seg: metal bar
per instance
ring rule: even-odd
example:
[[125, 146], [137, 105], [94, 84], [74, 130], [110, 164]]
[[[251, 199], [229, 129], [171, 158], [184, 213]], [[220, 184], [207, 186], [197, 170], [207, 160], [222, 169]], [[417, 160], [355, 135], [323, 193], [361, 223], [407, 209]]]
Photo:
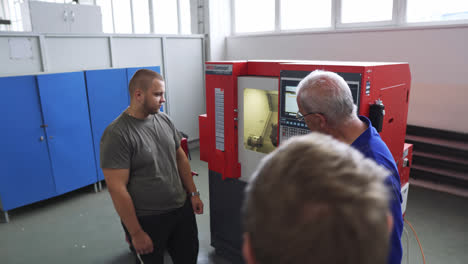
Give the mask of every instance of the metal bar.
[[180, 1], [182, 0], [177, 0], [177, 10], [178, 26], [178, 34], [182, 34], [182, 26], [181, 9], [181, 5]]
[[[236, 15], [235, 5], [235, 1], [237, 0], [232, 0], [231, 3], [231, 11], [230, 9], [231, 17], [231, 30], [230, 35], [235, 35], [237, 34], [236, 29], [236, 20], [235, 13]], [[210, 19], [212, 15], [209, 13], [211, 7], [209, 3], [208, 10], [208, 16]], [[208, 23], [211, 27], [211, 21], [208, 21]]]
[[153, 3], [153, 1], [152, 0], [148, 0], [149, 14], [150, 31], [151, 33], [155, 33], [154, 20]]
[[42, 71], [45, 72], [49, 71], [47, 60], [48, 62], [48, 60], [45, 37], [44, 35], [39, 35], [39, 43], [41, 58], [42, 67]]
[[110, 55], [109, 53], [110, 63], [110, 67], [113, 68], [115, 67], [115, 60], [113, 50], [113, 37], [111, 36], [110, 35], [108, 39], [109, 43], [109, 49]]
[[113, 29], [113, 33], [114, 33], [116, 32], [115, 27], [115, 21], [114, 14], [113, 1], [115, 0], [110, 0], [111, 2], [111, 9], [112, 19]]
[[280, 12], [281, 6], [281, 2], [280, 0], [276, 0], [275, 3], [275, 27], [274, 31], [276, 32], [280, 32], [281, 30], [281, 10]]
[[135, 24], [134, 20], [133, 5], [133, 1], [135, 0], [130, 0], [130, 9], [132, 25], [132, 33], [135, 34]]
[[341, 0], [332, 0], [332, 4], [331, 17], [332, 21], [331, 22], [332, 28], [334, 31], [341, 22], [341, 17], [340, 13], [341, 9]]
[[0, 32], [0, 37], [4, 37], [2, 36], [9, 37], [21, 36], [32, 37], [39, 37], [41, 34], [29, 32], [21, 32], [15, 31], [17, 32]]
[[[160, 38], [164, 37], [171, 38], [202, 38], [205, 36], [202, 34], [178, 35], [170, 34], [167, 35], [163, 34], [144, 34], [140, 35], [128, 34], [91, 34], [87, 35], [81, 34], [37, 34], [37, 36], [44, 36], [48, 38], [68, 38], [66, 37], [75, 38], [105, 38], [109, 37], [128, 38]], [[21, 35], [16, 35], [19, 36], [29, 36], [32, 34], [23, 34]], [[12, 35], [6, 35], [9, 36], [14, 36]], [[0, 34], [1, 38], [2, 34]]]
[[[162, 61], [163, 67], [162, 72], [164, 77], [165, 83], [166, 88], [171, 89], [169, 80], [170, 81], [167, 74], [168, 70], [167, 69], [168, 64], [167, 63], [167, 54], [166, 50], [167, 44], [167, 39], [168, 38], [164, 37], [160, 40], [162, 40]], [[169, 115], [170, 113], [170, 98], [169, 93], [170, 92], [166, 91], [166, 104], [165, 109], [167, 114]]]
[[[205, 5], [203, 2], [203, 0], [197, 0], [197, 33], [201, 33], [203, 34], [206, 32], [205, 27], [206, 19], [206, 15], [207, 13], [205, 9]], [[232, 26], [231, 27], [232, 29]]]
[[396, 22], [398, 26], [404, 26], [407, 22], [407, 0], [400, 0], [394, 0], [394, 5], [396, 1], [398, 2], [397, 10], [396, 10], [397, 12], [396, 17], [397, 15], [397, 20]]

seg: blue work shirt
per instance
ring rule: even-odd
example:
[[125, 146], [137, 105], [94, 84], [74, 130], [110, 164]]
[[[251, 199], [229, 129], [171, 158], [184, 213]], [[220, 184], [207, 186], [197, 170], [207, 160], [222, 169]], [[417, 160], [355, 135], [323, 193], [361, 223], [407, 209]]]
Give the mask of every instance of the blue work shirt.
[[363, 116], [359, 116], [360, 120], [366, 123], [368, 126], [367, 130], [360, 135], [351, 145], [353, 147], [361, 152], [366, 157], [374, 160], [378, 164], [384, 167], [392, 173], [385, 179], [385, 183], [388, 187], [390, 192], [390, 208], [393, 218], [393, 229], [391, 235], [390, 247], [390, 252], [388, 260], [388, 264], [401, 264], [402, 258], [402, 252], [401, 237], [403, 229], [403, 220], [401, 208], [401, 204], [402, 200], [400, 178], [394, 159], [386, 144], [384, 143], [376, 129], [372, 125], [369, 119]]

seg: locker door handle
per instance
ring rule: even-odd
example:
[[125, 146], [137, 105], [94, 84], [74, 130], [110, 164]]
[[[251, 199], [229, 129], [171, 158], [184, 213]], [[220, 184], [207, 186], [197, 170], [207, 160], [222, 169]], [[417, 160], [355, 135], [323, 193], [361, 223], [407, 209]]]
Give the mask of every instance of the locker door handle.
[[41, 136], [40, 139], [40, 141], [44, 141], [45, 137], [44, 139], [44, 136]]
[[65, 22], [66, 22], [68, 18], [68, 14], [67, 11], [64, 11], [63, 14], [63, 18]]
[[48, 127], [48, 125], [47, 124], [43, 124], [39, 127], [44, 128]]

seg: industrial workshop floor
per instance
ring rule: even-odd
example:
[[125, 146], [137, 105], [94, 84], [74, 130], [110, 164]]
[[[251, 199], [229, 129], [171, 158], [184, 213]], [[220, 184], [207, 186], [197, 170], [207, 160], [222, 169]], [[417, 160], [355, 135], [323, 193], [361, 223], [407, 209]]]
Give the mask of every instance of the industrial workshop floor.
[[[52, 199], [10, 211], [10, 224], [0, 224], [0, 264], [40, 263], [135, 263], [124, 240], [119, 220], [106, 189], [96, 194], [91, 186], [86, 188]], [[438, 263], [468, 263], [468, 199], [410, 186], [408, 208], [406, 217], [416, 230], [423, 247], [427, 264]], [[228, 264], [229, 262], [215, 255], [213, 249], [210, 245], [208, 180], [206, 163], [200, 162], [198, 150], [191, 150], [193, 170], [199, 172], [200, 176], [195, 178], [205, 204], [205, 214], [197, 217], [199, 229], [200, 249], [198, 263], [209, 263]], [[417, 242], [410, 228], [406, 225], [409, 233], [410, 263], [423, 263]], [[403, 263], [407, 263], [405, 254]], [[407, 245], [404, 241], [405, 250]]]

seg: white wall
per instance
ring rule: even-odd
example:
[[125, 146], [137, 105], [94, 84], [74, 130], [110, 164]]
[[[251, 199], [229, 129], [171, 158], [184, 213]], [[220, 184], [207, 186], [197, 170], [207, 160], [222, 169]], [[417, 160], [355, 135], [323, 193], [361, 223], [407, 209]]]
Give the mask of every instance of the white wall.
[[468, 95], [468, 25], [459, 27], [431, 28], [372, 31], [337, 32], [241, 37], [227, 37], [226, 56], [220, 59], [234, 60], [245, 59], [298, 59], [366, 61], [409, 62], [412, 74], [412, 82], [408, 120], [408, 124], [468, 133], [468, 105], [467, 101]]
[[77, 37], [72, 38], [68, 37], [49, 37], [45, 39], [45, 50], [48, 71], [55, 72], [80, 70], [100, 68], [110, 68], [111, 66], [110, 61], [109, 42], [106, 37], [94, 37], [90, 38], [82, 37], [83, 38]]
[[[114, 67], [127, 67], [148, 66], [152, 65], [159, 66], [163, 66], [163, 61], [162, 38], [132, 38], [128, 37], [124, 38], [118, 37], [112, 37], [113, 50], [112, 48]], [[163, 71], [163, 67], [161, 67], [161, 71]]]
[[[177, 128], [188, 135], [190, 140], [199, 138], [198, 120], [198, 116], [206, 113], [204, 75], [203, 44], [203, 39], [168, 39], [166, 51], [167, 57], [167, 80], [166, 85], [171, 88], [166, 91], [170, 114]], [[181, 89], [172, 89], [173, 87]]]

